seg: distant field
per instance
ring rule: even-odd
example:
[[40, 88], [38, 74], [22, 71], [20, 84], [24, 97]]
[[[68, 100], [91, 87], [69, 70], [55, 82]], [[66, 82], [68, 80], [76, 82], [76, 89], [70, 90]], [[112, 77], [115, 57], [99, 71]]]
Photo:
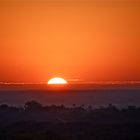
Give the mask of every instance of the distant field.
[[85, 106], [92, 105], [93, 107], [109, 105], [107, 104], [111, 103], [119, 107], [121, 107], [129, 105], [133, 105], [140, 106], [140, 89], [138, 88], [128, 88], [120, 89], [116, 88], [118, 89], [102, 89], [82, 90], [57, 90], [59, 91], [51, 90], [19, 90], [21, 89], [13, 90], [0, 90], [0, 103], [6, 103], [10, 105], [14, 105], [21, 106], [27, 101], [34, 100], [36, 100], [45, 105], [57, 104], [59, 105], [63, 104], [69, 106], [70, 106], [73, 104], [79, 105], [84, 104]]

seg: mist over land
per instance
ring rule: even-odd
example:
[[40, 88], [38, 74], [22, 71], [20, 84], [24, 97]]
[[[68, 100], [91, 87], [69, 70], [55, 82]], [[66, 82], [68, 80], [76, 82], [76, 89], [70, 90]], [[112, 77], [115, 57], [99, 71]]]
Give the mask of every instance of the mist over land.
[[46, 84], [1, 84], [0, 93], [0, 103], [6, 103], [10, 105], [22, 106], [26, 101], [34, 100], [38, 101], [44, 105], [50, 105], [54, 104], [59, 105], [63, 104], [67, 106], [71, 106], [73, 104], [81, 105], [83, 104], [86, 106], [91, 105], [96, 107], [99, 106], [105, 106], [111, 103], [119, 107], [122, 107], [130, 105], [134, 105], [139, 106], [140, 104], [140, 86], [137, 82], [137, 84], [73, 84], [58, 86], [57, 87], [53, 86], [49, 86]]

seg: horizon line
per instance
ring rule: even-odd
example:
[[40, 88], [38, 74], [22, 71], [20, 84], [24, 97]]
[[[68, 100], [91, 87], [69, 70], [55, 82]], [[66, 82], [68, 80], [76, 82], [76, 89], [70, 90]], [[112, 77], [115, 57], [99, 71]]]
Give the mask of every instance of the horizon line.
[[[69, 84], [68, 82], [69, 85], [76, 84], [140, 84], [140, 81], [86, 81], [88, 82], [82, 81], [74, 81], [72, 82], [71, 80]], [[44, 84], [48, 85], [47, 82], [0, 82], [1, 85], [40, 85]]]

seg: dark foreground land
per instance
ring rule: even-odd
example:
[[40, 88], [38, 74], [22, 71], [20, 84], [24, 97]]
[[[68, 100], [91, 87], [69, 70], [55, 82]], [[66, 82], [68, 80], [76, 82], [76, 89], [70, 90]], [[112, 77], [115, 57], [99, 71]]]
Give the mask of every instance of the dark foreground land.
[[51, 106], [43, 106], [35, 101], [31, 101], [26, 103], [24, 107], [22, 108], [11, 107], [5, 104], [0, 105], [0, 140], [140, 140], [140, 108], [133, 106], [128, 106], [128, 108], [123, 109], [119, 109], [114, 106], [110, 104], [106, 107], [101, 107], [94, 109], [90, 106], [85, 108], [84, 105], [79, 106], [73, 105], [72, 107], [58, 106], [53, 105]]

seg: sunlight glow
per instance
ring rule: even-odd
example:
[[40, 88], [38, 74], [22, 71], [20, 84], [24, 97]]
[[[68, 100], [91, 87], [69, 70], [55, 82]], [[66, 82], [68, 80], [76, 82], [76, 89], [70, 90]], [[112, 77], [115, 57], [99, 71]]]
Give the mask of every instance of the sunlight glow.
[[50, 79], [48, 82], [48, 84], [68, 84], [68, 83], [65, 79], [58, 77], [57, 77]]

